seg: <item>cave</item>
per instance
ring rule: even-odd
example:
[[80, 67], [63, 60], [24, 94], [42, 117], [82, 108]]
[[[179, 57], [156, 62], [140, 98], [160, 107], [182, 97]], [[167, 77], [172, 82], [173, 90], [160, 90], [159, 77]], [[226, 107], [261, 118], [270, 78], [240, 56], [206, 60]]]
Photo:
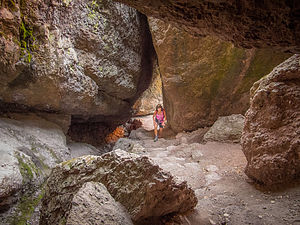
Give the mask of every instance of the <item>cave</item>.
[[[139, 225], [188, 224], [295, 224], [299, 222], [300, 195], [299, 188], [300, 166], [300, 79], [300, 4], [297, 0], [283, 1], [188, 1], [74, 0], [34, 1], [2, 0], [0, 11], [0, 224], [135, 224]], [[159, 128], [159, 122], [152, 121], [157, 104], [163, 104], [164, 120], [156, 138], [153, 131], [155, 123]]]

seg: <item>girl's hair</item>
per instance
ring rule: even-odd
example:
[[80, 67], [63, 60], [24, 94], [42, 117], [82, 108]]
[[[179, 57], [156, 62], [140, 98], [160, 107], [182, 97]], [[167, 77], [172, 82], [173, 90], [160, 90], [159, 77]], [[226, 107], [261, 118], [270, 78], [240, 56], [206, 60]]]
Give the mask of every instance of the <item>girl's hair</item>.
[[156, 111], [158, 111], [158, 108], [161, 108], [163, 112], [163, 110], [164, 110], [161, 104], [158, 104], [156, 107]]

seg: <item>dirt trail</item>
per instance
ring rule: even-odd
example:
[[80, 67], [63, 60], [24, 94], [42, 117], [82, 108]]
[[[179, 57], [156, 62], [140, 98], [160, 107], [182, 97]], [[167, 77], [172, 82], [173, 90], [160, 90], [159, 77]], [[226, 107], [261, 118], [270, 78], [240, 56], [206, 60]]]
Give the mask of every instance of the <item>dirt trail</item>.
[[258, 190], [243, 171], [246, 164], [246, 160], [239, 144], [231, 144], [211, 142], [204, 144], [197, 143], [187, 144], [183, 144], [173, 137], [169, 135], [167, 139], [160, 138], [158, 142], [153, 142], [152, 136], [152, 132], [146, 131], [142, 131], [139, 140], [135, 140], [145, 148], [145, 155], [149, 156], [163, 168], [169, 171], [180, 179], [186, 180], [195, 191], [199, 202], [195, 210], [187, 215], [176, 218], [165, 224], [182, 224], [186, 225], [217, 224], [240, 225], [244, 224], [263, 225], [280, 225], [285, 224], [300, 225], [300, 186], [296, 185], [282, 191], [272, 192], [268, 191]]

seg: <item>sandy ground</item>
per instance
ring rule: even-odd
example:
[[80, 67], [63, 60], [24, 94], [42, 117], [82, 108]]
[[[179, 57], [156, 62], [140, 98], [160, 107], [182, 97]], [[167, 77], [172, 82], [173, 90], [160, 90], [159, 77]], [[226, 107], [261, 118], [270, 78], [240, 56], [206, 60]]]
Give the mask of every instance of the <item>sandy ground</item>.
[[273, 191], [264, 190], [256, 185], [245, 175], [243, 171], [246, 164], [246, 160], [239, 144], [231, 144], [211, 142], [204, 144], [197, 143], [187, 144], [178, 144], [178, 141], [169, 132], [165, 132], [165, 138], [161, 138], [158, 142], [153, 142], [153, 132], [148, 131], [144, 131], [143, 138], [137, 141], [146, 149], [146, 154], [159, 164], [163, 168], [169, 171], [180, 179], [185, 180], [195, 191], [198, 200], [198, 204], [193, 212], [186, 215], [166, 220], [165, 224], [173, 224], [196, 225], [206, 224], [239, 225], [245, 224], [262, 225], [280, 225], [285, 224], [300, 225], [300, 186], [296, 184], [283, 190]]

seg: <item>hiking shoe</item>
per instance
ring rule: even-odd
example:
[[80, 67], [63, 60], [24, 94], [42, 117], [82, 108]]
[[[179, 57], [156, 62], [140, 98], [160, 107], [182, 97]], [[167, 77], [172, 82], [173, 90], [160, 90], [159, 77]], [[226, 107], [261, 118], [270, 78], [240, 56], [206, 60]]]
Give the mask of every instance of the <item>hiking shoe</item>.
[[154, 140], [154, 142], [158, 141], [158, 136], [156, 136]]

